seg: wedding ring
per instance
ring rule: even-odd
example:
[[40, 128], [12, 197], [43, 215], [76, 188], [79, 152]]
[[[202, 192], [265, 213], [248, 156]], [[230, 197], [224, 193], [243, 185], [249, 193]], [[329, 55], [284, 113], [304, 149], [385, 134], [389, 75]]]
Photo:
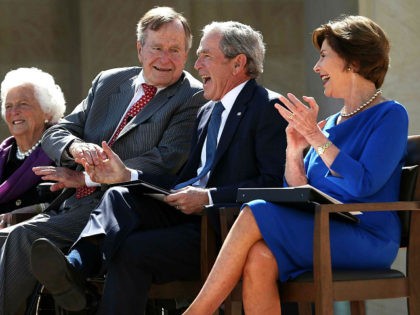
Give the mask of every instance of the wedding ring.
[[174, 206], [177, 207], [175, 208], [179, 210], [180, 209], [179, 205]]
[[288, 117], [291, 121], [293, 119], [294, 115], [293, 113], [288, 116]]

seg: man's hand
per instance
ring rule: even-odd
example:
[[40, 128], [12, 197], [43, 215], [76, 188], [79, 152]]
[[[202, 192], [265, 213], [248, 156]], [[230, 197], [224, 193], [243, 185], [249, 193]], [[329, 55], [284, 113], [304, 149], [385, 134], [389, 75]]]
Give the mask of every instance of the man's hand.
[[33, 167], [32, 169], [35, 174], [42, 177], [40, 178], [43, 180], [56, 182], [50, 188], [51, 191], [56, 191], [60, 190], [64, 188], [76, 188], [81, 187], [85, 185], [85, 180], [83, 172], [75, 171], [65, 167], [43, 166], [39, 166], [37, 167]]
[[104, 159], [98, 159], [93, 165], [84, 158], [78, 159], [78, 157], [75, 161], [83, 165], [85, 169], [91, 180], [98, 183], [109, 184], [121, 182], [130, 181], [131, 179], [131, 174], [130, 170], [126, 167], [117, 154], [112, 151], [105, 141], [103, 141], [101, 149], [103, 153], [108, 158]]
[[186, 214], [190, 214], [199, 213], [203, 210], [205, 206], [209, 204], [208, 191], [207, 189], [200, 188], [196, 187], [188, 186], [169, 195], [164, 198], [165, 202]]
[[94, 165], [98, 164], [102, 160], [107, 159], [106, 155], [103, 151], [101, 147], [95, 144], [91, 143], [78, 142], [74, 142], [69, 146], [69, 151], [72, 157], [77, 161], [83, 159], [90, 165]]

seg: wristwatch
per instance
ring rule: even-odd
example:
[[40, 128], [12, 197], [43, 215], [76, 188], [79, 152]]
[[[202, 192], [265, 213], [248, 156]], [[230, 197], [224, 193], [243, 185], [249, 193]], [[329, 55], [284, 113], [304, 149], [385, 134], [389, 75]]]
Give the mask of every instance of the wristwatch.
[[327, 141], [326, 143], [321, 146], [319, 146], [317, 147], [317, 151], [318, 155], [320, 155], [324, 154], [327, 149], [332, 145], [332, 142], [331, 141]]

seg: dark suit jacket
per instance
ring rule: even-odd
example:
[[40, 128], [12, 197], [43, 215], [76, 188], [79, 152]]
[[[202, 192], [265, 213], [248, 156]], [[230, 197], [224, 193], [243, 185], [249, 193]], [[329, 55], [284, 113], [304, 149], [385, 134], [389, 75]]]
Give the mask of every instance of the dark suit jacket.
[[[285, 130], [287, 123], [280, 115], [274, 107], [275, 103], [279, 102], [277, 94], [257, 84], [255, 80], [249, 80], [238, 96], [229, 114], [217, 148], [215, 162], [206, 187], [214, 188], [211, 192], [213, 203], [227, 203], [236, 202], [237, 187], [276, 187], [281, 186], [284, 173], [286, 142]], [[183, 182], [196, 176], [200, 162], [202, 148], [207, 132], [207, 126], [215, 102], [211, 101], [204, 106], [199, 112], [194, 135], [192, 141], [192, 148], [187, 162], [175, 183]], [[167, 187], [164, 180], [155, 177], [143, 176], [144, 179]]]

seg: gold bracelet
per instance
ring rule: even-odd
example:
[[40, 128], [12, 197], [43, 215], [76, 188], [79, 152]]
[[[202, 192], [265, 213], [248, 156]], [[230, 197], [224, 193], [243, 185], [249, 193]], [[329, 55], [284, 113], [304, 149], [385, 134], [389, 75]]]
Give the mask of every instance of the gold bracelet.
[[331, 141], [327, 141], [326, 143], [321, 146], [319, 146], [317, 147], [317, 151], [318, 155], [320, 155], [324, 154], [327, 149], [332, 145], [332, 142]]

